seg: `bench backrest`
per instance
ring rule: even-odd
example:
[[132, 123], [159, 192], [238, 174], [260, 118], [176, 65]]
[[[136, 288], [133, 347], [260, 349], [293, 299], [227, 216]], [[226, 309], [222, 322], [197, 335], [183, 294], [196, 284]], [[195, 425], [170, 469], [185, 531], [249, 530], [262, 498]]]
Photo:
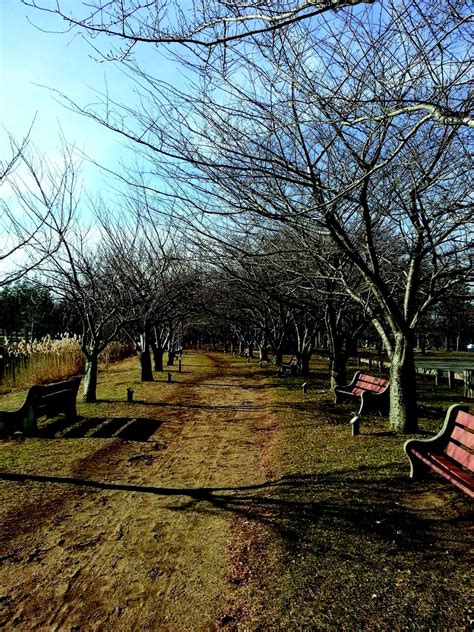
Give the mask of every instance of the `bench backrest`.
[[380, 393], [386, 390], [389, 385], [389, 380], [383, 378], [379, 378], [369, 375], [362, 373], [360, 373], [352, 390], [355, 395], [360, 395], [366, 391], [371, 391], [375, 393]]
[[454, 424], [450, 435], [444, 449], [445, 454], [465, 468], [474, 471], [474, 416], [464, 411], [459, 410], [454, 420]]
[[36, 416], [39, 417], [64, 411], [74, 405], [77, 395], [81, 378], [76, 377], [63, 382], [60, 382], [47, 385], [38, 385], [31, 387], [24, 406], [33, 408]]

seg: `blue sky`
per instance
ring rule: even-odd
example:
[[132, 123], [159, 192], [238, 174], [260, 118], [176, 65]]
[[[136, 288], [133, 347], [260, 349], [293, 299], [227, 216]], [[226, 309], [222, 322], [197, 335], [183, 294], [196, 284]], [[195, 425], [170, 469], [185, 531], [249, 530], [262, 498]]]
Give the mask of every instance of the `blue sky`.
[[[53, 160], [59, 154], [61, 129], [66, 140], [98, 162], [112, 169], [117, 168], [120, 158], [126, 155], [119, 138], [94, 122], [69, 111], [55, 101], [55, 96], [45, 86], [56, 89], [82, 105], [94, 102], [94, 90], [104, 91], [107, 87], [109, 93], [117, 95], [122, 99], [132, 95], [129, 82], [114, 64], [97, 62], [92, 58], [94, 51], [79, 33], [53, 33], [40, 30], [59, 31], [64, 25], [52, 16], [26, 7], [18, 0], [0, 0], [0, 77], [1, 81], [0, 104], [0, 143], [4, 144], [6, 131], [19, 139], [24, 135], [35, 117], [32, 139], [39, 150]], [[92, 196], [99, 191], [103, 192], [103, 177], [96, 168], [85, 164], [82, 169], [84, 187]], [[178, 77], [173, 64], [160, 57], [159, 67], [162, 78]], [[5, 148], [0, 146], [0, 153], [4, 158]], [[69, 0], [75, 5], [79, 5], [79, 0]], [[147, 56], [152, 51], [143, 51]]]

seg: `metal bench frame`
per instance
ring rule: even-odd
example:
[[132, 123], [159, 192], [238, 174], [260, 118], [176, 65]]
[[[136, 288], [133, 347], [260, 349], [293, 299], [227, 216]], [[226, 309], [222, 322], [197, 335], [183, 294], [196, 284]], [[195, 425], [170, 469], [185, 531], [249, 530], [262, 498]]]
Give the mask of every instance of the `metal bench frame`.
[[410, 478], [415, 479], [422, 479], [428, 471], [432, 470], [445, 478], [472, 498], [474, 498], [474, 416], [469, 414], [466, 406], [454, 405], [448, 409], [443, 427], [437, 435], [428, 439], [412, 439], [405, 442], [404, 450], [410, 462]]

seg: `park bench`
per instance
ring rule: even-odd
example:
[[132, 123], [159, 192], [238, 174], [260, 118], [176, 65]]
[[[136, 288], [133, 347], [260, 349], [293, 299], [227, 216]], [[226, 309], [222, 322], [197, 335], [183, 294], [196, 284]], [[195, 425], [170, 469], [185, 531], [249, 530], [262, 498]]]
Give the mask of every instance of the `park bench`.
[[346, 398], [360, 400], [360, 406], [357, 415], [361, 415], [371, 411], [376, 411], [382, 414], [386, 414], [389, 407], [389, 380], [368, 375], [360, 371], [356, 371], [350, 384], [346, 385], [336, 385], [334, 389], [335, 404]]
[[69, 417], [77, 418], [76, 405], [76, 400], [81, 377], [74, 377], [69, 380], [45, 385], [34, 385], [29, 390], [24, 404], [16, 411], [0, 411], [0, 435], [11, 434], [15, 431], [21, 431], [28, 435], [36, 432], [38, 419], [45, 416], [51, 418], [63, 413]]
[[474, 415], [469, 414], [466, 407], [454, 405], [448, 409], [443, 427], [437, 435], [428, 439], [412, 439], [405, 442], [404, 449], [410, 461], [411, 468], [410, 477], [414, 479], [421, 478], [430, 469], [441, 475], [472, 498], [474, 493]]
[[299, 359], [297, 355], [293, 355], [288, 363], [283, 363], [279, 366], [278, 373], [279, 376], [283, 376], [288, 372], [292, 376], [297, 376], [301, 368], [301, 364]]

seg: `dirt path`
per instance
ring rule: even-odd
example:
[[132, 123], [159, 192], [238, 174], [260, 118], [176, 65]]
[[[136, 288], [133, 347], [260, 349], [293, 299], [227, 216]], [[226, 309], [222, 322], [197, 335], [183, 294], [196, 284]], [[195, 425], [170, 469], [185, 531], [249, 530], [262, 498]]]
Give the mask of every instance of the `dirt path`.
[[[205, 630], [221, 628], [226, 622], [226, 604], [233, 602], [232, 592], [240, 580], [229, 581], [240, 562], [236, 542], [245, 532], [248, 489], [263, 483], [272, 474], [266, 455], [275, 430], [269, 389], [249, 387], [242, 369], [232, 370], [230, 357], [208, 354], [212, 367], [194, 373], [189, 359], [189, 379], [173, 387], [159, 409], [160, 426], [147, 442], [92, 439], [38, 439], [7, 447], [12, 456], [11, 467], [1, 468], [14, 480], [0, 480], [3, 503], [0, 528], [0, 625], [10, 630]], [[25, 481], [19, 480], [22, 473], [15, 467], [14, 450], [37, 450], [35, 463]], [[264, 378], [253, 375], [253, 386], [263, 385]]]

